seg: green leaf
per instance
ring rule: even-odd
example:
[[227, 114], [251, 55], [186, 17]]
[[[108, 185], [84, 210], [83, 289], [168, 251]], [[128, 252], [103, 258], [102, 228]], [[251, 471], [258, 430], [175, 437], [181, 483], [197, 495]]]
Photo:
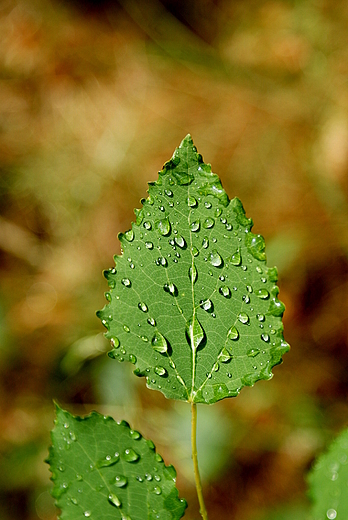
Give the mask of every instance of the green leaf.
[[277, 270], [266, 266], [264, 237], [251, 233], [253, 221], [246, 217], [242, 203], [236, 198], [230, 201], [218, 177], [198, 154], [190, 136], [187, 136], [159, 174], [158, 181], [149, 183], [149, 198], [142, 200], [143, 208], [136, 211], [136, 221], [128, 232], [119, 235], [124, 254], [115, 257], [116, 267], [104, 272], [111, 290], [105, 294], [109, 302], [98, 314], [107, 330], [106, 335], [114, 346], [109, 356], [120, 361], [129, 361], [135, 365], [135, 375], [146, 377], [148, 387], [162, 391], [166, 397], [195, 402], [212, 403], [224, 398], [238, 395], [242, 387], [252, 385], [258, 380], [272, 378], [271, 368], [281, 362], [281, 355], [290, 349], [283, 337], [282, 316], [285, 308], [278, 298]]
[[181, 518], [187, 505], [185, 500], [178, 498], [178, 492], [175, 486], [176, 472], [173, 466], [166, 466], [161, 456], [155, 452], [155, 447], [152, 441], [144, 439], [139, 432], [130, 429], [129, 425], [124, 421], [117, 423], [110, 417], [103, 416], [95, 412], [83, 418], [75, 417], [57, 406], [57, 416], [54, 429], [51, 434], [52, 444], [47, 461], [50, 465], [54, 487], [52, 493], [56, 500], [56, 505], [62, 510], [61, 519], [76, 520], [87, 518], [98, 520], [110, 519], [133, 520], [154, 520], [159, 518], [163, 520], [176, 520]]
[[310, 486], [310, 494], [313, 500], [312, 514], [313, 520], [326, 520], [343, 519], [348, 518], [348, 495], [347, 491], [348, 475], [348, 429], [340, 434], [333, 442], [326, 453], [320, 456], [316, 462], [308, 478]]

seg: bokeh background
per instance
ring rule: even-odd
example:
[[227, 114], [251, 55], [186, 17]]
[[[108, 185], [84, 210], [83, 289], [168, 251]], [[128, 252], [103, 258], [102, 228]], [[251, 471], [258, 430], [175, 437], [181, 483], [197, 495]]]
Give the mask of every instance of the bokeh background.
[[159, 393], [145, 389], [145, 382], [133, 376], [130, 364], [120, 364], [106, 357], [109, 346], [94, 311], [104, 306], [107, 287], [101, 271], [113, 265], [112, 255], [120, 251], [116, 233], [128, 229], [148, 185], [185, 135], [190, 132], [200, 153], [220, 177], [230, 197], [240, 196], [256, 232], [266, 237], [268, 264], [279, 266], [281, 298], [286, 303], [285, 338], [293, 347], [271, 381], [243, 389], [239, 397], [199, 408], [199, 453], [206, 501], [211, 520], [309, 519], [306, 476], [313, 460], [348, 422], [348, 373], [347, 324], [348, 296], [348, 3], [344, 0], [122, 0], [118, 1], [66, 0], [1, 0], [0, 7], [0, 386], [0, 520], [55, 520], [57, 514], [49, 494], [50, 474], [45, 460], [54, 416], [53, 398], [77, 415], [94, 409], [124, 420], [153, 440], [166, 461], [177, 466], [179, 494], [188, 500], [187, 520], [199, 520], [191, 467], [189, 437], [189, 406], [167, 400]]

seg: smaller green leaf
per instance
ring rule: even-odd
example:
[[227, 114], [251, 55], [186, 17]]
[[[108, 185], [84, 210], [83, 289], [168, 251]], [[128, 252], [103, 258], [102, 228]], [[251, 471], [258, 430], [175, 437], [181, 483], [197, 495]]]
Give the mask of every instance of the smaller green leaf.
[[333, 442], [330, 446], [327, 452], [320, 456], [317, 460], [310, 474], [308, 479], [310, 486], [310, 494], [313, 500], [312, 515], [314, 520], [338, 520], [348, 518], [348, 495], [347, 491], [348, 475], [348, 429], [342, 432]]
[[52, 440], [48, 460], [52, 474], [51, 478], [54, 483], [52, 494], [56, 500], [56, 504], [62, 511], [60, 519], [79, 520], [86, 518], [97, 520], [109, 520], [113, 518], [123, 520], [154, 520], [159, 518], [163, 520], [179, 520], [183, 515], [187, 505], [185, 499], [178, 499], [178, 492], [175, 486], [176, 472], [173, 466], [166, 466], [162, 458], [156, 451], [152, 441], [144, 439], [139, 432], [132, 430], [125, 421], [116, 422], [110, 417], [93, 412], [84, 418], [74, 416], [57, 406], [56, 410], [57, 416], [54, 429], [51, 433]]

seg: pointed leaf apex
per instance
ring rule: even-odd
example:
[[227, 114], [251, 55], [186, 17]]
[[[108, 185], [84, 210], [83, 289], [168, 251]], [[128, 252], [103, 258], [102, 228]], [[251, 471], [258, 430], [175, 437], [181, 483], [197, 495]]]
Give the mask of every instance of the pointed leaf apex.
[[182, 141], [179, 146], [179, 148], [183, 148], [191, 146], [192, 148], [194, 145], [194, 143], [192, 138], [190, 134], [187, 134], [185, 138]]

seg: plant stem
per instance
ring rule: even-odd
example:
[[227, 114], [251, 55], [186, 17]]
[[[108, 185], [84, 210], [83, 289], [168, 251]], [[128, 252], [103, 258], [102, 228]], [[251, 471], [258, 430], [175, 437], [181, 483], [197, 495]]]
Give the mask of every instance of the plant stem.
[[200, 513], [203, 520], [208, 520], [208, 518], [205, 506], [204, 501], [202, 490], [202, 486], [199, 471], [197, 453], [196, 433], [197, 427], [197, 409], [196, 404], [192, 402], [191, 405], [191, 439], [192, 455], [194, 470], [195, 481], [197, 493], [200, 509]]

